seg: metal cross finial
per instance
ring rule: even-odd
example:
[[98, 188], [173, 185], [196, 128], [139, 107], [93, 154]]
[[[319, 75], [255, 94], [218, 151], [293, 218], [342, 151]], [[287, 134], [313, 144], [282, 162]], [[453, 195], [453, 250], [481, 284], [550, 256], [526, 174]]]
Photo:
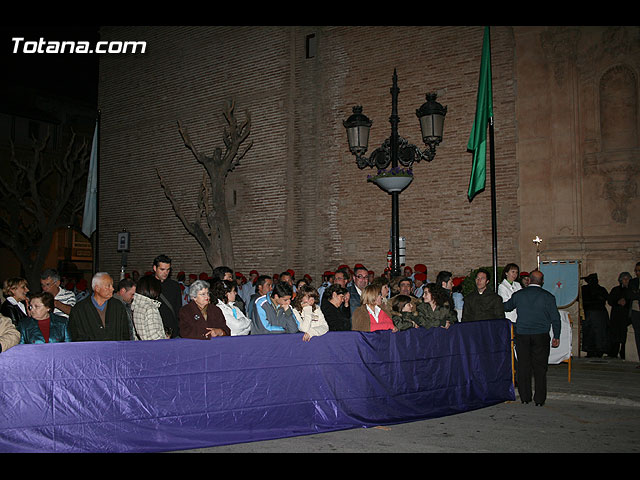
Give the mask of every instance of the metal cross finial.
[[533, 243], [537, 244], [536, 245], [537, 266], [538, 270], [539, 270], [540, 266], [540, 253], [539, 246], [540, 248], [540, 243], [542, 243], [542, 239], [540, 238], [536, 235], [537, 236], [533, 239]]

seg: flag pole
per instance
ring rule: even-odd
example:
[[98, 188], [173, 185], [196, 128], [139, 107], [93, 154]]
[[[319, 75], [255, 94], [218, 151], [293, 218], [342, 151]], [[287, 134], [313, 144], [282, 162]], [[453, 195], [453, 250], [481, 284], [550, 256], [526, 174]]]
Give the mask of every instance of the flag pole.
[[100, 182], [100, 141], [101, 119], [101, 111], [98, 107], [97, 114], [98, 136], [96, 162], [96, 202], [95, 225], [94, 248], [94, 259], [93, 264], [94, 270], [94, 274], [100, 271], [99, 264], [99, 234], [100, 230], [99, 225], [99, 213], [100, 205], [99, 198], [100, 190], [99, 186]]
[[471, 174], [467, 196], [471, 203], [476, 194], [485, 189], [486, 173], [486, 159], [487, 125], [489, 131], [490, 161], [492, 239], [493, 275], [494, 289], [497, 293], [498, 278], [497, 253], [497, 219], [495, 173], [494, 128], [490, 38], [490, 26], [485, 26], [482, 48], [482, 56], [480, 70], [475, 117], [468, 144], [467, 149], [473, 152], [473, 158]]
[[497, 292], [498, 288], [498, 263], [497, 240], [497, 213], [495, 169], [494, 133], [494, 119], [492, 116], [489, 120], [490, 152], [490, 169], [491, 191], [492, 240], [493, 268], [494, 275], [493, 276], [494, 292]]

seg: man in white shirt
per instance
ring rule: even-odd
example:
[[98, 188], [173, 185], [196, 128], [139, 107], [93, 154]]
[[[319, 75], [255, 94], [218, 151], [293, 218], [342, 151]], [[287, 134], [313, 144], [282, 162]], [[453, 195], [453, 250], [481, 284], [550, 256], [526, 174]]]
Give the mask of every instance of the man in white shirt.
[[68, 318], [72, 307], [76, 305], [76, 297], [73, 292], [65, 289], [60, 286], [60, 274], [54, 269], [46, 269], [41, 275], [40, 280], [42, 291], [50, 293], [54, 298], [54, 309], [53, 313]]

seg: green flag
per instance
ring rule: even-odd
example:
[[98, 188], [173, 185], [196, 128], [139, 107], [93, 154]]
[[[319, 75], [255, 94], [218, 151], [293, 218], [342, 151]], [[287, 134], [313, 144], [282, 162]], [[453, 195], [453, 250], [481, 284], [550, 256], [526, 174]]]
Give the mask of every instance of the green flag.
[[470, 202], [476, 194], [484, 189], [486, 177], [486, 162], [487, 130], [489, 119], [493, 117], [492, 81], [491, 72], [490, 33], [488, 25], [485, 29], [484, 34], [480, 72], [475, 119], [471, 132], [468, 144], [468, 150], [473, 152], [473, 160], [468, 192], [468, 198]]

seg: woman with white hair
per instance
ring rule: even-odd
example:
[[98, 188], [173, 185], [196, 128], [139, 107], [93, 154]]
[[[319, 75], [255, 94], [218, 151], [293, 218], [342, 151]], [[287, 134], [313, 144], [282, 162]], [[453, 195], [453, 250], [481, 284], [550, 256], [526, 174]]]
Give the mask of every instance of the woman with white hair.
[[197, 280], [190, 286], [189, 293], [190, 301], [179, 310], [179, 327], [182, 338], [186, 338], [208, 340], [214, 337], [224, 336], [228, 336], [232, 333], [226, 323], [224, 315], [218, 307], [210, 303], [209, 288], [209, 283], [202, 280]]

